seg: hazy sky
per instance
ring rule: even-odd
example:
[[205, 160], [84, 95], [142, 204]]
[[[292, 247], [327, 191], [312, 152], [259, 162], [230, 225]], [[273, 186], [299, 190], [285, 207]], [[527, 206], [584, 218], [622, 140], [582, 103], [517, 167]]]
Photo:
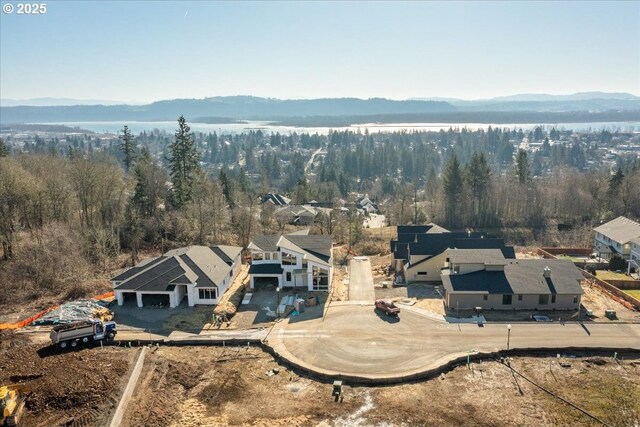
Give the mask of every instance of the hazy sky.
[[640, 95], [640, 2], [501, 2], [479, 3], [392, 2], [266, 3], [139, 1], [46, 1], [47, 13], [39, 16], [15, 14], [16, 1], [0, 1], [14, 5], [13, 14], [0, 13], [0, 95], [4, 98], [20, 99], [47, 97], [136, 101], [241, 94], [285, 98], [344, 97], [386, 97], [396, 99], [439, 96], [472, 99], [523, 93], [571, 93], [581, 91], [622, 91]]

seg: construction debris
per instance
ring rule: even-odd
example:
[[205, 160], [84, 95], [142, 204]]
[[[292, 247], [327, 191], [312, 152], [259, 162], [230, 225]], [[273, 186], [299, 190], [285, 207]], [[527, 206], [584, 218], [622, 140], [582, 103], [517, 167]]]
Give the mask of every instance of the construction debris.
[[97, 318], [103, 321], [109, 321], [113, 319], [113, 313], [105, 307], [106, 303], [93, 299], [83, 299], [64, 303], [33, 322], [32, 325], [47, 325], [64, 324], [90, 320]]

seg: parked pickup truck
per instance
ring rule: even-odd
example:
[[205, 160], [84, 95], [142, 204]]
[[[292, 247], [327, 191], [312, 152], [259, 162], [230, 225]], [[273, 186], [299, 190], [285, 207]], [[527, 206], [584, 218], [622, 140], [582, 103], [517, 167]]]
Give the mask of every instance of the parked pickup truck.
[[400, 313], [400, 308], [395, 305], [393, 301], [381, 299], [375, 300], [375, 308], [383, 311], [387, 315], [392, 316], [396, 316]]
[[98, 319], [79, 322], [55, 326], [50, 334], [50, 338], [53, 344], [62, 349], [75, 348], [80, 344], [87, 344], [91, 342], [106, 340], [113, 340], [117, 332], [117, 326], [115, 322], [111, 321], [104, 322]]

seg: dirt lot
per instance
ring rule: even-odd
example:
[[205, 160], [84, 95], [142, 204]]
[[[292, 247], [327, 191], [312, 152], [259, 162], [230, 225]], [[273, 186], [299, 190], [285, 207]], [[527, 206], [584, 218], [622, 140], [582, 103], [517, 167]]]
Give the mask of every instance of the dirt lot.
[[33, 390], [27, 401], [26, 412], [20, 425], [35, 427], [48, 427], [61, 425], [72, 420], [71, 426], [98, 426], [106, 423], [124, 385], [124, 380], [138, 349], [128, 349], [113, 347], [86, 349], [74, 352], [60, 353], [49, 348], [33, 344], [27, 338], [6, 334], [0, 335], [0, 384], [27, 383]]
[[[152, 426], [311, 426], [332, 427], [376, 425], [411, 426], [431, 425], [448, 426], [477, 425], [551, 426], [598, 425], [593, 420], [510, 371], [508, 367], [496, 361], [487, 361], [457, 368], [435, 379], [409, 384], [385, 387], [344, 387], [344, 401], [336, 404], [330, 396], [331, 386], [299, 375], [276, 363], [270, 355], [255, 347], [155, 347], [148, 353], [140, 379], [123, 421], [125, 427]], [[24, 340], [4, 335], [0, 345], [0, 382], [27, 382], [34, 390], [28, 401], [24, 426], [92, 426], [104, 425], [109, 417], [138, 349], [96, 348], [60, 354], [48, 352]], [[512, 366], [532, 381], [572, 402], [610, 425], [635, 426], [640, 419], [640, 355], [623, 355], [623, 360], [615, 361], [609, 357], [521, 357], [512, 359]]]
[[[512, 374], [508, 367], [493, 361], [472, 364], [472, 370], [460, 367], [436, 379], [418, 383], [386, 387], [345, 387], [343, 403], [335, 403], [330, 396], [331, 386], [302, 377], [277, 364], [269, 355], [256, 348], [182, 347], [161, 347], [148, 355], [139, 385], [125, 417], [124, 426], [266, 426], [350, 426], [381, 425], [408, 426], [431, 425], [451, 426], [470, 425], [570, 426], [579, 425], [597, 425], [592, 420], [521, 378]], [[544, 387], [564, 397], [612, 425], [631, 426], [640, 419], [640, 360], [616, 362], [609, 358], [548, 358], [514, 358], [512, 364], [515, 369]], [[268, 376], [275, 369], [280, 370], [277, 374]]]

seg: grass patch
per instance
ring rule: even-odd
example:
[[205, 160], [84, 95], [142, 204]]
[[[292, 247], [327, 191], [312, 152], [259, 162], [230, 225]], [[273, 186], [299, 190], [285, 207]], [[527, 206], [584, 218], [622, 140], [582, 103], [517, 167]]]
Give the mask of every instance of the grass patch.
[[624, 274], [611, 271], [607, 270], [597, 270], [597, 272], [596, 277], [602, 280], [634, 280], [628, 276]]
[[640, 289], [636, 289], [638, 290], [624, 290], [624, 292], [640, 300]]
[[571, 260], [573, 263], [584, 262], [584, 259], [576, 258], [569, 255], [562, 254], [557, 256], [560, 259], [567, 260]]

